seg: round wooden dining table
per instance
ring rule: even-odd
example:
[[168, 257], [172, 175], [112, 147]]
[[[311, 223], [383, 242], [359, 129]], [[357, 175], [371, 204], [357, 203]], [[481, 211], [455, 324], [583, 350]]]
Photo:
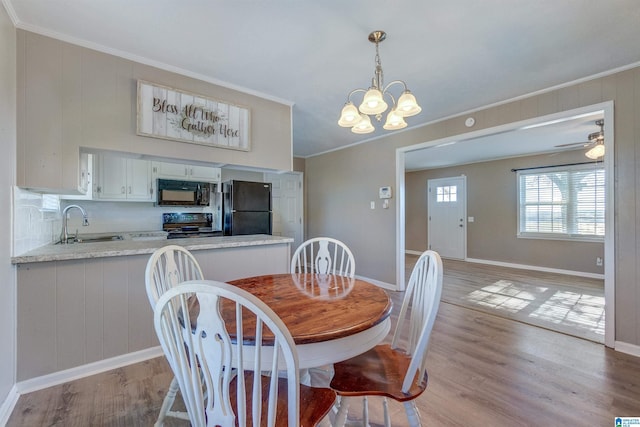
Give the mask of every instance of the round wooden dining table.
[[333, 275], [305, 274], [278, 274], [244, 278], [228, 282], [253, 294], [267, 304], [282, 320], [289, 330], [296, 344], [300, 369], [322, 366], [345, 360], [367, 351], [382, 341], [390, 330], [392, 302], [384, 290], [366, 281]]

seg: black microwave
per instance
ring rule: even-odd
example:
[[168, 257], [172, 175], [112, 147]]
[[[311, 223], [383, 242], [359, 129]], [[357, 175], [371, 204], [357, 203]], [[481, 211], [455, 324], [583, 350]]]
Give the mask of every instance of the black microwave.
[[158, 179], [157, 184], [157, 200], [156, 204], [159, 206], [208, 206], [210, 202], [211, 190], [211, 183], [204, 182]]

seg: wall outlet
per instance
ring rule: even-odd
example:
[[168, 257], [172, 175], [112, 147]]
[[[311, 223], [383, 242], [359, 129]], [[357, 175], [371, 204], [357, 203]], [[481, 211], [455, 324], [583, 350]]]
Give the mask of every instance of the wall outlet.
[[375, 201], [370, 201], [370, 209], [375, 209]]
[[603, 258], [601, 257], [597, 257], [596, 260], [596, 266], [603, 266]]

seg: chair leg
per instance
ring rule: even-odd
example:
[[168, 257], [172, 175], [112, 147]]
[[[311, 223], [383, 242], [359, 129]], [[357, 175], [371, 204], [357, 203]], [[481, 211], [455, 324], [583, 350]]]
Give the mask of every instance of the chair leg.
[[362, 411], [363, 411], [362, 415], [363, 421], [363, 426], [365, 427], [369, 427], [369, 421], [368, 404], [368, 400], [367, 396], [363, 396], [363, 407]]
[[391, 427], [391, 423], [388, 406], [388, 401], [386, 397], [384, 397], [383, 400], [384, 419], [384, 423], [385, 427]]
[[164, 399], [156, 422], [153, 427], [162, 427], [165, 419], [171, 408], [175, 400], [176, 395], [179, 389], [179, 385], [177, 380], [174, 375], [166, 395]]
[[421, 427], [422, 425], [420, 420], [420, 416], [418, 411], [414, 400], [403, 403], [407, 417], [409, 422], [409, 426], [414, 427]]

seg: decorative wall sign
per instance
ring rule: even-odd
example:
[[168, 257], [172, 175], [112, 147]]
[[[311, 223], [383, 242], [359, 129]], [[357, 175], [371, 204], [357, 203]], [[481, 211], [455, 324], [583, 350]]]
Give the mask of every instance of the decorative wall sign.
[[250, 116], [247, 108], [229, 104], [203, 96], [143, 81], [138, 79], [137, 135], [139, 135], [212, 146], [246, 151], [250, 151]]

